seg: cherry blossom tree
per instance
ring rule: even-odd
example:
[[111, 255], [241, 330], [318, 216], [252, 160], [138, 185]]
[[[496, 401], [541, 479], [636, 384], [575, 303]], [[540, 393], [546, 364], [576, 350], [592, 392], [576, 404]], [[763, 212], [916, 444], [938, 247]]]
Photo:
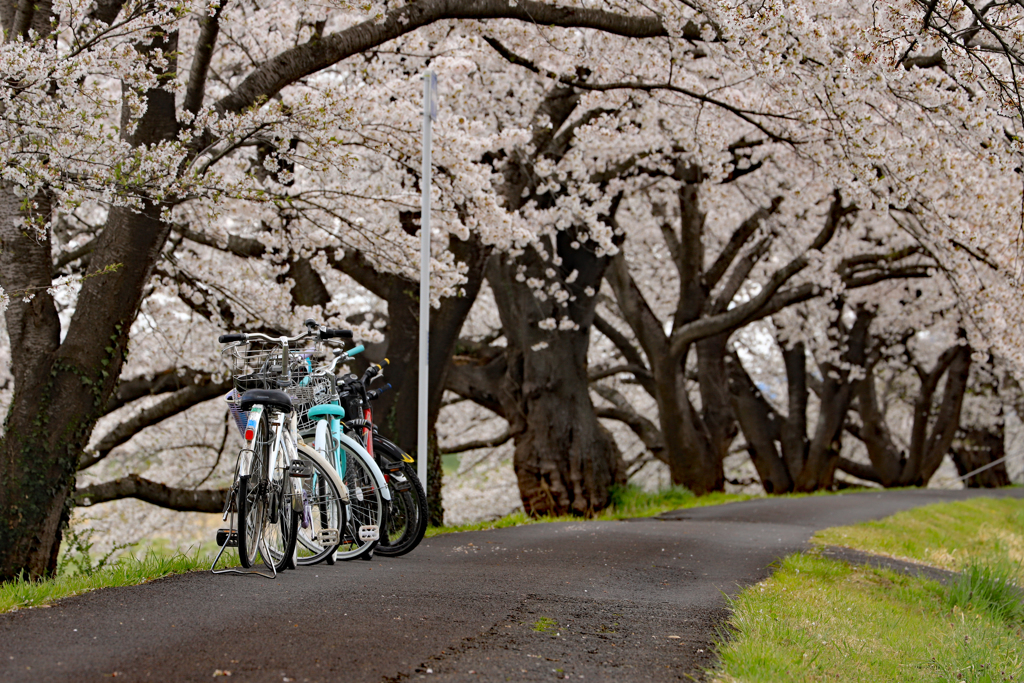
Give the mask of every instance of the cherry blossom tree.
[[[300, 157], [304, 166], [324, 173], [344, 166], [333, 140], [334, 124], [345, 117], [345, 96], [313, 76], [332, 64], [442, 19], [512, 18], [547, 25], [606, 29], [637, 37], [666, 35], [663, 21], [646, 13], [634, 16], [595, 8], [568, 8], [540, 3], [416, 2], [394, 9], [369, 7], [369, 14], [280, 6], [276, 11], [301, 12], [294, 26], [270, 32], [274, 14], [245, 6], [102, 3], [93, 7], [71, 4], [5, 6], [3, 43], [5, 152], [0, 283], [9, 298], [6, 320], [11, 347], [14, 389], [0, 450], [3, 464], [0, 577], [52, 573], [80, 453], [118, 384], [133, 321], [176, 216], [202, 206], [197, 213], [216, 213], [228, 198], [256, 206], [274, 201], [252, 169], [248, 147], [263, 145], [262, 167], [278, 173]], [[101, 230], [81, 247], [90, 256], [65, 331], [54, 304], [52, 216], [94, 208]]]

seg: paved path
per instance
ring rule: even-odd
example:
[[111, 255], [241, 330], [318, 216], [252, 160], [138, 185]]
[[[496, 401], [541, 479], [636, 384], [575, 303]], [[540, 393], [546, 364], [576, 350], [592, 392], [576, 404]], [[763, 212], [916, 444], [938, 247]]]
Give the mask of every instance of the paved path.
[[[723, 595], [767, 577], [772, 560], [802, 549], [815, 529], [886, 516], [903, 508], [964, 498], [974, 493], [925, 490], [762, 500], [669, 513], [657, 519], [534, 525], [509, 529], [448, 535], [429, 539], [409, 557], [303, 568], [271, 581], [255, 577], [199, 573], [165, 578], [142, 586], [102, 590], [40, 608], [0, 615], [0, 681], [155, 681], [212, 681], [216, 672], [231, 672], [231, 681], [523, 681], [685, 681], [713, 663], [712, 643], [727, 614]], [[994, 493], [1024, 498], [1022, 489]]]

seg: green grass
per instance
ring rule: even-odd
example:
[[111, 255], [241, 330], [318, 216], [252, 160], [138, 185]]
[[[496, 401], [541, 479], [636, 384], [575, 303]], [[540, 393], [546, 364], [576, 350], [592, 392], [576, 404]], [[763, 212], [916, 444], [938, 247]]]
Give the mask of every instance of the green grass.
[[432, 537], [449, 533], [506, 528], [538, 523], [563, 522], [575, 522], [591, 520], [600, 520], [604, 521], [653, 516], [671, 510], [721, 504], [746, 500], [755, 496], [741, 494], [713, 493], [698, 497], [687, 489], [675, 486], [656, 492], [646, 492], [634, 485], [615, 489], [612, 493], [612, 506], [589, 518], [571, 515], [532, 517], [520, 511], [498, 519], [464, 524], [428, 527], [426, 537]]
[[534, 623], [532, 628], [536, 632], [547, 632], [554, 631], [558, 626], [557, 621], [551, 618], [542, 616]]
[[1003, 560], [985, 562], [972, 559], [948, 590], [946, 598], [948, 607], [966, 610], [972, 606], [988, 612], [994, 616], [1009, 623], [1024, 625], [1024, 600], [1019, 583], [1021, 565]]
[[865, 551], [922, 562], [942, 568], [960, 571], [974, 558], [989, 562], [1007, 561], [1018, 564], [1024, 562], [1024, 500], [976, 498], [968, 501], [932, 505], [901, 512], [882, 520], [823, 530], [813, 537], [814, 542], [851, 547]]
[[970, 599], [964, 607], [949, 604], [949, 590], [937, 583], [870, 568], [856, 567], [810, 554], [799, 554], [785, 559], [773, 577], [745, 591], [733, 602], [732, 639], [720, 647], [721, 664], [713, 676], [718, 681], [780, 682], [785, 681], [938, 681], [987, 683], [1020, 680], [1024, 674], [1021, 622], [1012, 623]]
[[[209, 568], [212, 558], [198, 550], [188, 553], [163, 554], [150, 551], [140, 558], [133, 555], [123, 558], [99, 568], [91, 568], [85, 571], [65, 571], [56, 578], [36, 581], [22, 580], [11, 581], [0, 584], [0, 613], [22, 608], [45, 605], [59, 599], [106, 587], [136, 585], [169, 575]], [[223, 558], [220, 564], [237, 565], [237, 556]]]
[[731, 634], [720, 648], [720, 666], [711, 676], [720, 681], [938, 681], [987, 683], [1024, 680], [1024, 601], [1019, 587], [1024, 577], [1020, 555], [1024, 548], [1024, 501], [978, 499], [930, 506], [903, 512], [879, 521], [823, 530], [813, 540], [904, 558], [962, 572], [949, 586], [884, 570], [853, 566], [822, 557], [815, 551], [786, 558], [771, 578], [744, 591], [732, 603]]

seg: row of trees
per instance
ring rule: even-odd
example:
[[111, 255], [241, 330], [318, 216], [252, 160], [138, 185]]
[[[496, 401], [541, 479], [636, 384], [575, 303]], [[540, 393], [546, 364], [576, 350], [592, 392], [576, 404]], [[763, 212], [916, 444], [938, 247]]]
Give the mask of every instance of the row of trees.
[[[393, 385], [377, 416], [399, 442], [411, 445], [415, 424], [419, 75], [428, 65], [442, 74], [441, 116], [436, 127], [434, 273], [429, 420], [435, 423], [448, 390], [486, 407], [507, 420], [523, 502], [530, 512], [589, 512], [607, 506], [609, 487], [629, 475], [619, 447], [602, 420], [624, 422], [671, 470], [673, 480], [703, 493], [723, 487], [722, 459], [741, 433], [766, 488], [772, 492], [830, 487], [837, 467], [885, 484], [925, 482], [952, 444], [974, 357], [993, 356], [978, 392], [1000, 397], [1022, 355], [1012, 332], [1022, 319], [1015, 275], [1014, 227], [1019, 220], [1021, 119], [1012, 96], [1016, 59], [1004, 28], [1018, 9], [1002, 7], [973, 16], [961, 4], [871, 3], [618, 3], [581, 6], [521, 0], [417, 0], [408, 4], [329, 8], [298, 2], [62, 2], [35, 4], [3, 4], [0, 259], [9, 359], [8, 403], [0, 459], [0, 578], [51, 573], [71, 504], [134, 496], [176, 509], [215, 510], [224, 496], [204, 474], [161, 484], [138, 473], [75, 489], [79, 470], [101, 471], [149, 430], [169, 420], [165, 450], [187, 445], [173, 431], [227, 388], [213, 339], [223, 329], [291, 331], [306, 317], [353, 326], [390, 361]], [[787, 403], [754, 376], [754, 352], [773, 340], [785, 367]], [[912, 434], [905, 439], [893, 423], [891, 392], [916, 388]], [[199, 443], [182, 462], [214, 457], [223, 471], [230, 429], [217, 444]], [[981, 425], [954, 450], [976, 454], [992, 427]], [[845, 434], [863, 441], [871, 465], [844, 456]], [[430, 445], [431, 490], [441, 491], [437, 438]], [[904, 376], [920, 364], [916, 386]]]

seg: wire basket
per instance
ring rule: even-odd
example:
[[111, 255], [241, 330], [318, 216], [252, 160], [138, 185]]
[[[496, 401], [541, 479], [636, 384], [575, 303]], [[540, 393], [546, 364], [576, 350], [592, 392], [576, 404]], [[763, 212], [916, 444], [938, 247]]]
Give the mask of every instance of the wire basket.
[[[234, 388], [238, 396], [249, 390], [256, 389], [288, 390], [289, 386], [282, 386], [280, 382], [287, 374], [284, 372], [282, 346], [280, 342], [252, 341], [226, 347], [221, 355], [230, 369]], [[291, 370], [290, 381], [291, 385], [300, 385], [312, 373], [314, 361], [323, 355], [320, 343], [313, 344], [301, 341], [302, 347], [294, 346], [289, 347], [288, 361]]]
[[297, 432], [301, 435], [307, 435], [315, 430], [316, 421], [308, 418], [307, 413], [313, 406], [334, 403], [337, 398], [334, 377], [330, 375], [310, 374], [301, 380], [298, 386], [293, 386], [283, 390], [291, 396], [293, 407], [297, 416]]
[[297, 414], [300, 433], [315, 428], [315, 424], [306, 418], [306, 412], [315, 405], [331, 402], [336, 395], [332, 376], [314, 374], [315, 365], [324, 357], [321, 343], [301, 342], [302, 346], [292, 345], [289, 349], [290, 382], [282, 387], [281, 381], [284, 377], [282, 345], [278, 342], [253, 341], [225, 347], [221, 355], [230, 369], [233, 382], [233, 389], [226, 398], [239, 431], [243, 433], [248, 417], [248, 411], [242, 411], [240, 405], [241, 396], [247, 391], [257, 389], [284, 391], [292, 398], [293, 407]]

